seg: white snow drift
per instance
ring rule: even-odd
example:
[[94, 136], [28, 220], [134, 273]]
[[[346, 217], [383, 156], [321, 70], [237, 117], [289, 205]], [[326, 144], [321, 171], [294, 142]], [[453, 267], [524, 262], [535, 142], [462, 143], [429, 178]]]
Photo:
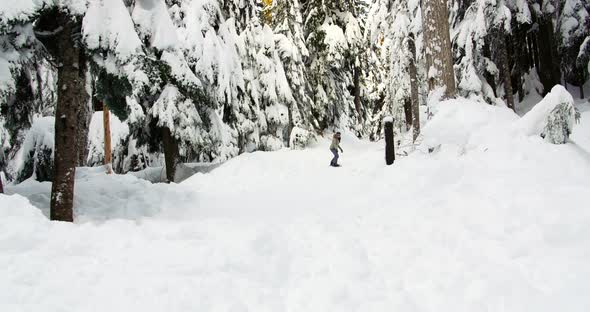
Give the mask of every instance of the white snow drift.
[[[0, 195], [0, 311], [381, 311], [586, 311], [590, 303], [590, 210], [588, 206], [590, 163], [586, 134], [574, 131], [575, 143], [553, 145], [517, 129], [518, 117], [507, 109], [467, 101], [441, 102], [434, 118], [425, 128], [423, 145], [407, 157], [397, 159], [393, 166], [384, 166], [382, 143], [366, 143], [344, 135], [341, 168], [329, 168], [328, 141], [323, 141], [314, 149], [243, 154], [207, 174], [198, 174], [178, 185], [152, 184], [129, 175], [106, 176], [97, 169], [80, 169], [76, 184], [77, 224], [51, 222], [41, 213], [48, 205], [49, 184], [32, 182], [7, 187], [12, 196]], [[588, 129], [590, 106], [582, 105], [582, 129]], [[437, 152], [427, 153], [427, 146], [441, 145]]]

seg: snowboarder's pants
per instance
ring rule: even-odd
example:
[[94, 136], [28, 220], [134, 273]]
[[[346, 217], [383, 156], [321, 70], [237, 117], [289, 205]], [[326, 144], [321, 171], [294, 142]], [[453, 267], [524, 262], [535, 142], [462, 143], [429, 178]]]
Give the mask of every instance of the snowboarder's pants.
[[332, 160], [331, 161], [330, 165], [332, 166], [337, 165], [339, 156], [338, 151], [337, 149], [330, 149], [330, 150], [333, 154], [334, 156]]

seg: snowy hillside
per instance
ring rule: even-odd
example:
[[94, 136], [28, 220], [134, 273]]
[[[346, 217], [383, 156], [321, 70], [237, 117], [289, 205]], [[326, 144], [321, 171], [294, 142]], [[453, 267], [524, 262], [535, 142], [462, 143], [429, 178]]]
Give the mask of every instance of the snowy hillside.
[[[321, 140], [311, 149], [243, 154], [204, 175], [200, 173], [179, 184], [153, 184], [130, 175], [105, 176], [99, 169], [80, 168], [77, 173], [75, 200], [77, 223], [50, 222], [42, 213], [48, 213], [50, 184], [30, 181], [8, 187], [9, 196], [0, 195], [0, 311], [358, 311], [586, 311], [590, 303], [590, 210], [587, 202], [590, 189], [590, 103], [579, 103], [582, 119], [568, 144], [554, 145], [524, 131], [519, 118], [509, 109], [464, 100], [439, 103], [436, 114], [423, 130], [423, 143], [407, 157], [398, 158], [392, 167], [383, 165], [383, 142], [371, 143], [344, 135], [341, 168], [329, 168], [328, 140]], [[430, 154], [427, 147], [441, 145]]]

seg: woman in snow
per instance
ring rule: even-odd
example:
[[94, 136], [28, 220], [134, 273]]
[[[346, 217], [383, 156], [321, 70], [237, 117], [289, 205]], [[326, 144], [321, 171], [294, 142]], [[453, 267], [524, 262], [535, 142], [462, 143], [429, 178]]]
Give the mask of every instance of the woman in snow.
[[334, 156], [332, 160], [331, 161], [330, 166], [337, 167], [341, 167], [338, 163], [339, 156], [338, 152], [338, 148], [342, 153], [343, 151], [339, 144], [340, 144], [341, 138], [341, 134], [340, 132], [336, 132], [333, 137], [333, 138], [332, 142], [330, 146], [330, 150], [333, 154]]

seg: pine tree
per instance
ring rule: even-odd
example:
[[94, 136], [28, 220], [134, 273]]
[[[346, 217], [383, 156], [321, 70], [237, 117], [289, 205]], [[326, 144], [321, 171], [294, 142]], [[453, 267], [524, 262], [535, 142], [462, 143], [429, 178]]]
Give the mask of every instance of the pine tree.
[[272, 12], [274, 13], [273, 27], [278, 52], [284, 67], [284, 71], [293, 96], [293, 100], [289, 105], [289, 117], [290, 147], [302, 148], [307, 145], [313, 134], [313, 129], [318, 129], [319, 125], [313, 115], [312, 109], [313, 105], [313, 101], [310, 96], [311, 92], [311, 86], [307, 78], [306, 71], [305, 62], [309, 57], [309, 52], [306, 46], [304, 36], [301, 9], [298, 0], [275, 0]]
[[566, 82], [579, 87], [580, 91], [580, 98], [584, 97], [583, 89], [582, 85], [588, 80], [587, 65], [590, 53], [590, 48], [587, 47], [590, 34], [590, 5], [586, 1], [576, 0], [564, 0], [560, 7], [560, 14], [558, 24], [559, 47], [559, 51], [561, 58], [561, 69], [564, 75]]
[[307, 73], [312, 89], [314, 103], [313, 112], [320, 129], [327, 129], [331, 127], [347, 127], [354, 128], [355, 124], [360, 124], [360, 118], [355, 105], [355, 91], [354, 70], [361, 61], [361, 54], [365, 51], [361, 48], [362, 42], [362, 26], [359, 18], [360, 2], [352, 0], [348, 1], [328, 1], [312, 0], [306, 2], [303, 6], [304, 34], [310, 54], [308, 61], [309, 68]]

